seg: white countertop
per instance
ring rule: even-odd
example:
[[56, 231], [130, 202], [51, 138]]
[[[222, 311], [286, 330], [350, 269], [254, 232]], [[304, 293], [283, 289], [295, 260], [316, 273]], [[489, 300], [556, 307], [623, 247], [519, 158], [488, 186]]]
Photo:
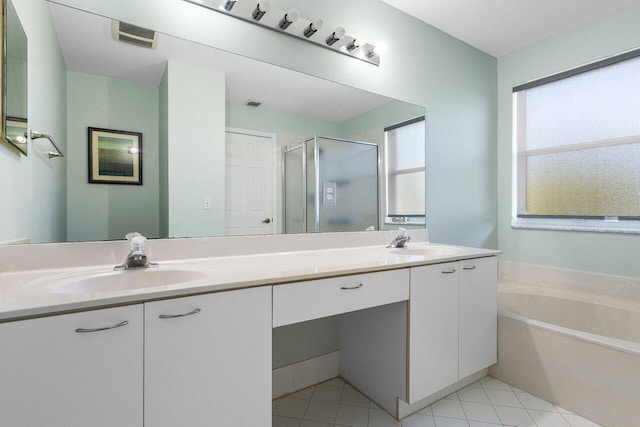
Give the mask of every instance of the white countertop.
[[[259, 286], [270, 285], [352, 274], [365, 273], [439, 263], [457, 260], [497, 255], [499, 251], [483, 249], [442, 245], [431, 245], [424, 243], [410, 243], [410, 250], [390, 249], [380, 245], [332, 249], [304, 250], [258, 254], [213, 257], [161, 262], [159, 267], [145, 270], [113, 272], [114, 264], [51, 269], [42, 269], [7, 272], [0, 274], [0, 321], [5, 321], [86, 309], [143, 302], [158, 299]], [[182, 272], [194, 272], [196, 279], [177, 284], [127, 288], [88, 293], [73, 293], [60, 288], [60, 284], [95, 275], [118, 275], [135, 281], [144, 274], [153, 274], [154, 270], [178, 270]], [[433, 250], [428, 254], [418, 254], [421, 245], [429, 245]], [[454, 254], [450, 249], [457, 249]]]

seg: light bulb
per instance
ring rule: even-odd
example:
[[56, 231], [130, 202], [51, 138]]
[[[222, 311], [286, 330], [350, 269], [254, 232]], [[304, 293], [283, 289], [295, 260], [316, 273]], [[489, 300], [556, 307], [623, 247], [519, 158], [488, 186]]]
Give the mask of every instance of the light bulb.
[[351, 52], [356, 49], [360, 47], [360, 46], [359, 42], [358, 44], [355, 38], [354, 40], [347, 44], [346, 47], [347, 51]]

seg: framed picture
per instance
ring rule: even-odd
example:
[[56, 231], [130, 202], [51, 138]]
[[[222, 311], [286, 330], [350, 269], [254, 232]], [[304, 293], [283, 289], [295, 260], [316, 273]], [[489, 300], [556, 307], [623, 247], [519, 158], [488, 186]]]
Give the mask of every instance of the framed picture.
[[88, 151], [89, 175], [89, 183], [142, 185], [142, 133], [88, 127], [88, 134], [89, 147]]

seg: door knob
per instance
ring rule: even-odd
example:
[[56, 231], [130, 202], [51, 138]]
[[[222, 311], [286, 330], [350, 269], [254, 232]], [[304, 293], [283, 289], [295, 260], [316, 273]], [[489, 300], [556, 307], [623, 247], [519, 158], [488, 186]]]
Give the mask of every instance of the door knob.
[[269, 224], [271, 221], [271, 219], [269, 218], [267, 218], [263, 220], [262, 223]]

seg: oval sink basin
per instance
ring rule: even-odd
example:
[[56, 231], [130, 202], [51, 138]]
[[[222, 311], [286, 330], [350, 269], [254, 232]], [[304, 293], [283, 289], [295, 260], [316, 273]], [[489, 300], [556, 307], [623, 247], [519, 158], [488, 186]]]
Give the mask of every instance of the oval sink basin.
[[452, 247], [428, 244], [418, 245], [410, 246], [406, 248], [402, 248], [392, 249], [390, 252], [397, 255], [418, 256], [438, 256], [451, 255], [458, 254], [464, 252], [464, 249]]
[[150, 268], [148, 269], [121, 271], [115, 271], [60, 280], [51, 287], [53, 291], [59, 293], [71, 294], [94, 293], [130, 290], [189, 282], [206, 278], [207, 274], [198, 271], [184, 270], [168, 270]]

